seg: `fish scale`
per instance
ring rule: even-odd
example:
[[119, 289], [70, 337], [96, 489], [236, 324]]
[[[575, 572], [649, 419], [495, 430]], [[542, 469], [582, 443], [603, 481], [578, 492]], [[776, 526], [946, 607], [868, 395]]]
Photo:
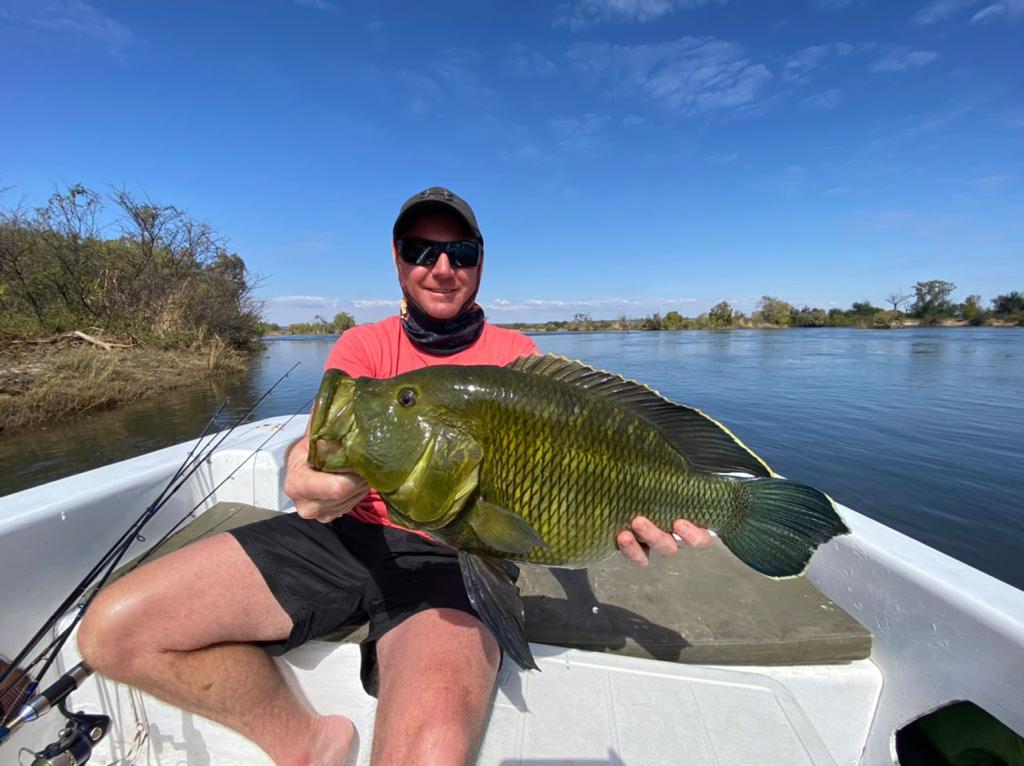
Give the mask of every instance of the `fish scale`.
[[[629, 418], [605, 400], [582, 389], [568, 388], [548, 379], [521, 373], [511, 379], [502, 371], [491, 381], [488, 367], [473, 373], [473, 388], [480, 396], [465, 406], [466, 423], [480, 423], [472, 432], [488, 457], [480, 472], [479, 496], [524, 517], [549, 546], [518, 554], [501, 554], [513, 560], [559, 566], [581, 566], [605, 557], [616, 549], [615, 538], [636, 515], [645, 515], [659, 526], [668, 527], [675, 518], [685, 517], [705, 526], [730, 518], [729, 485], [714, 476], [697, 476], [654, 426]], [[536, 466], [555, 465], [559, 470], [543, 472], [552, 481], [541, 487]], [[705, 507], [691, 507], [686, 498], [695, 496]], [[545, 402], [542, 407], [518, 404], [524, 402]], [[689, 483], [680, 480], [685, 474], [691, 474]], [[646, 460], [630, 460], [630, 456], [644, 456]], [[496, 553], [483, 545], [481, 552]]]

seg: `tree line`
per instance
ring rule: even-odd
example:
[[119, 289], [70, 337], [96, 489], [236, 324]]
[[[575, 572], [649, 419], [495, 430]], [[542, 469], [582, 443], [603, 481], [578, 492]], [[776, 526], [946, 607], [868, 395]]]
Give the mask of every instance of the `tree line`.
[[595, 320], [587, 313], [577, 313], [572, 320], [537, 323], [510, 323], [503, 326], [530, 331], [582, 331], [716, 329], [765, 327], [844, 327], [885, 328], [900, 327], [912, 319], [915, 324], [934, 325], [960, 321], [974, 326], [999, 323], [1024, 326], [1024, 294], [1016, 290], [990, 299], [991, 308], [986, 308], [980, 295], [970, 294], [961, 304], [951, 300], [957, 285], [943, 280], [929, 280], [915, 283], [910, 294], [895, 290], [884, 299], [889, 308], [874, 305], [868, 300], [854, 302], [848, 309], [827, 309], [805, 306], [799, 308], [776, 297], [764, 295], [750, 315], [737, 311], [726, 301], [721, 301], [705, 313], [693, 318], [685, 317], [676, 311], [636, 318], [621, 316], [615, 319]]
[[276, 323], [264, 322], [260, 325], [263, 335], [338, 335], [356, 325], [356, 321], [352, 315], [346, 312], [338, 312], [330, 322], [319, 315], [314, 315], [313, 322], [303, 322], [281, 325]]
[[259, 337], [261, 304], [253, 297], [256, 282], [240, 256], [227, 250], [226, 239], [205, 222], [197, 221], [175, 206], [152, 203], [122, 189], [111, 196], [116, 208], [112, 221], [104, 222], [105, 206], [101, 195], [79, 184], [53, 194], [43, 208], [27, 209], [22, 205], [0, 210], [0, 341], [39, 338], [76, 330], [118, 336], [163, 347], [192, 346], [215, 338], [238, 348], [249, 346]]

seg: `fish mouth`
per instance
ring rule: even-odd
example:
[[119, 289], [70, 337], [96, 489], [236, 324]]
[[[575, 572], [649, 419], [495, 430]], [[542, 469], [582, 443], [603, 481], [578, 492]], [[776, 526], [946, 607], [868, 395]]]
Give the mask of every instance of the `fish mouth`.
[[331, 371], [325, 376], [311, 416], [308, 460], [311, 465], [319, 470], [335, 470], [351, 467], [346, 445], [355, 425], [355, 410], [354, 406], [355, 380], [338, 371]]

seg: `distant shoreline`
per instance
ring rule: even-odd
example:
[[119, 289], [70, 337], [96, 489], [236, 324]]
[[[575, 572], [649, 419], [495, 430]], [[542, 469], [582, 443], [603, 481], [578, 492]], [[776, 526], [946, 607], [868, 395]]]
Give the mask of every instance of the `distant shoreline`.
[[[598, 327], [590, 329], [574, 329], [563, 327], [547, 329], [544, 324], [510, 323], [492, 323], [497, 327], [538, 334], [567, 333], [585, 334], [634, 332], [725, 331], [760, 330], [892, 330], [926, 328], [956, 329], [963, 328], [995, 328], [1024, 329], [1024, 325], [1013, 321], [992, 321], [978, 325], [962, 320], [948, 320], [934, 324], [923, 323], [915, 318], [898, 325], [884, 326], [859, 325], [833, 326], [814, 326], [750, 324], [714, 327], [646, 328], [637, 327], [625, 328]], [[282, 331], [264, 333], [260, 339], [281, 339], [336, 338], [341, 336], [336, 332], [316, 333], [290, 333]]]
[[992, 321], [981, 324], [973, 324], [964, 320], [945, 320], [939, 323], [927, 323], [914, 319], [896, 323], [880, 325], [859, 324], [814, 326], [806, 325], [741, 324], [717, 327], [701, 326], [686, 326], [674, 328], [624, 327], [597, 327], [586, 329], [581, 329], [566, 327], [548, 327], [544, 324], [512, 323], [495, 323], [499, 327], [518, 330], [522, 332], [542, 334], [551, 333], [597, 333], [620, 332], [666, 332], [768, 330], [772, 331], [795, 330], [891, 330], [928, 328], [953, 329], [966, 328], [1024, 328], [1024, 324], [1012, 321]]

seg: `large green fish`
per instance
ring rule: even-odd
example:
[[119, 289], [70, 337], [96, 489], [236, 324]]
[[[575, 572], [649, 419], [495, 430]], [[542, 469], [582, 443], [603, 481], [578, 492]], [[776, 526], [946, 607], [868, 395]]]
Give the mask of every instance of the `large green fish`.
[[669, 401], [647, 387], [561, 357], [537, 354], [504, 366], [433, 366], [388, 379], [351, 378], [336, 369], [326, 372], [312, 413], [309, 464], [324, 471], [354, 470], [381, 494], [394, 521], [411, 529], [424, 530], [456, 547], [471, 603], [511, 657], [523, 667], [536, 667], [525, 638], [521, 605], [516, 588], [495, 558], [553, 566], [584, 566], [616, 552], [616, 535], [642, 514], [664, 529], [679, 517], [715, 531], [727, 547], [748, 565], [771, 578], [800, 575], [817, 546], [848, 531], [828, 497], [809, 486], [777, 478], [766, 464], [719, 423], [695, 409]]

